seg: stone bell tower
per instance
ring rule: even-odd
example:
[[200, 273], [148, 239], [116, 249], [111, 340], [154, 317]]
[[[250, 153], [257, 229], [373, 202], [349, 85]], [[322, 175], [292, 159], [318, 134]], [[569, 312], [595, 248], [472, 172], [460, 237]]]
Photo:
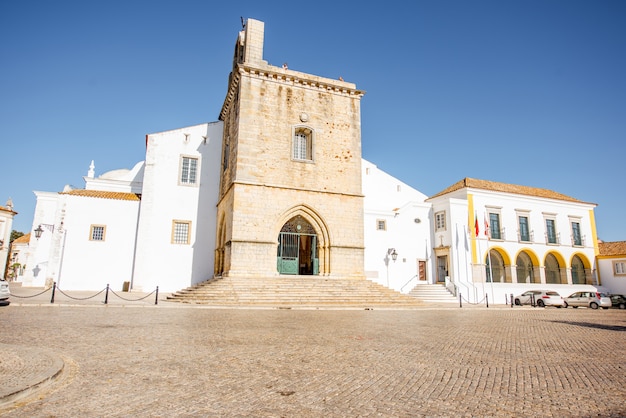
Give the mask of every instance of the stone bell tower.
[[284, 274], [336, 277], [364, 277], [363, 196], [361, 190], [361, 169], [360, 100], [364, 93], [352, 83], [320, 77], [289, 69], [286, 65], [274, 66], [263, 60], [264, 22], [248, 19], [235, 44], [233, 66], [220, 118], [224, 123], [220, 193], [218, 205], [215, 276], [268, 277]]

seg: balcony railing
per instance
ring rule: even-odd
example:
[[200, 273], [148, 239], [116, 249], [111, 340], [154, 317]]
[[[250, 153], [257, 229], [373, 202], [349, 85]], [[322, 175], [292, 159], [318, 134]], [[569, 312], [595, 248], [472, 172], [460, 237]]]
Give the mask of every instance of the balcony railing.
[[530, 232], [526, 234], [522, 234], [518, 229], [517, 233], [519, 242], [534, 242], [534, 231], [528, 231]]
[[560, 245], [560, 233], [557, 233], [553, 235], [546, 233], [545, 236], [546, 240], [546, 244], [553, 245]]
[[493, 240], [506, 240], [505, 228], [503, 228], [499, 230], [490, 230], [490, 238]]
[[584, 247], [585, 245], [585, 236], [580, 236], [571, 235], [571, 238], [572, 246], [579, 247]]

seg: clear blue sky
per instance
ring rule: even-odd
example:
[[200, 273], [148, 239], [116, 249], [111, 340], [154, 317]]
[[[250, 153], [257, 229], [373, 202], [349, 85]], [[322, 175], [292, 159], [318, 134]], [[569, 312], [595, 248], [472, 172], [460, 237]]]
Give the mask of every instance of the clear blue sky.
[[0, 206], [11, 196], [18, 214], [13, 228], [27, 233], [31, 226], [35, 203], [34, 191], [61, 191], [66, 183], [81, 188], [91, 160], [95, 160], [97, 175], [117, 168], [130, 168], [144, 158], [145, 134], [217, 120], [224, 97], [241, 16], [265, 21], [265, 59], [275, 66], [287, 61], [291, 69], [331, 78], [341, 77], [367, 92], [362, 101], [363, 157], [429, 196], [466, 177], [546, 188], [598, 205], [596, 215], [599, 237], [606, 241], [626, 240], [626, 0], [536, 0], [480, 1], [451, 0], [364, 2], [315, 1], [305, 2], [239, 1], [235, 2], [125, 0], [90, 1], [0, 0], [0, 132], [2, 172], [0, 187]]

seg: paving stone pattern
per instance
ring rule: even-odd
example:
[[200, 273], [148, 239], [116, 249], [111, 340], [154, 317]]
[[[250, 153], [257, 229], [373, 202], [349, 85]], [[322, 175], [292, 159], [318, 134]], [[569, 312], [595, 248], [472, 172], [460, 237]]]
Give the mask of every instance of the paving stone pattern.
[[333, 310], [209, 309], [193, 307], [35, 306], [22, 305], [0, 309], [3, 328], [0, 344], [42, 348], [55, 352], [66, 361], [64, 382], [37, 397], [4, 410], [4, 417], [118, 417], [135, 416], [158, 417], [420, 417], [424, 416], [487, 417], [535, 416], [610, 417], [626, 416], [626, 311], [615, 310], [515, 308], [388, 310]]

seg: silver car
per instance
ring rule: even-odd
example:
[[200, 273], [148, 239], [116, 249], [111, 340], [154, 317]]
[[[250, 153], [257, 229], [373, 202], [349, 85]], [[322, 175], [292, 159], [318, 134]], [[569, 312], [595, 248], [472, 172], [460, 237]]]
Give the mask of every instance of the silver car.
[[550, 306], [555, 306], [558, 308], [565, 306], [563, 299], [558, 292], [549, 290], [529, 290], [515, 297], [514, 301], [515, 305], [530, 305], [534, 302], [537, 306], [541, 307]]
[[10, 294], [9, 284], [6, 280], [0, 279], [0, 306], [6, 306], [10, 304], [9, 298]]
[[593, 291], [578, 291], [565, 298], [565, 307], [572, 306], [573, 308], [584, 307], [588, 307], [594, 309], [601, 307], [604, 309], [609, 309], [612, 305], [610, 297], [604, 293]]

